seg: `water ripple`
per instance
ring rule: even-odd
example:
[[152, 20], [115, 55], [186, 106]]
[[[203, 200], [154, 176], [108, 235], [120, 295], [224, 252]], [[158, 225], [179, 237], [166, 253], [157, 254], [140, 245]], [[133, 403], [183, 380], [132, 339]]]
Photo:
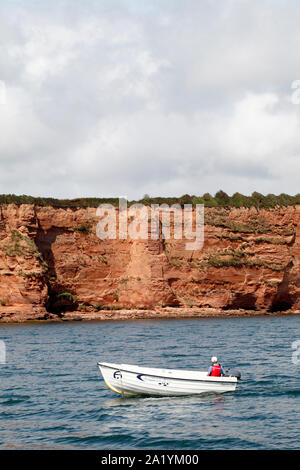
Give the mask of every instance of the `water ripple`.
[[[9, 358], [7, 365], [1, 365], [0, 414], [0, 447], [4, 449], [242, 449], [299, 449], [299, 374], [292, 362], [291, 343], [300, 337], [299, 316], [229, 319], [203, 319], [151, 321], [14, 325], [1, 325], [0, 339], [5, 341]], [[207, 368], [212, 354], [218, 355], [224, 367], [242, 370], [242, 378], [235, 392], [222, 395], [212, 394], [181, 397], [141, 397], [123, 398], [116, 395], [105, 386], [96, 366], [97, 361], [132, 363], [146, 366], [188, 369]]]

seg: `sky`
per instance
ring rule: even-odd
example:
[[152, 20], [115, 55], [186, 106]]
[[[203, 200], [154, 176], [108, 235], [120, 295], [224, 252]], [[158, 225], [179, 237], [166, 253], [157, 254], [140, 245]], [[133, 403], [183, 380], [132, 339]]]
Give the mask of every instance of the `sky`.
[[300, 1], [293, 0], [105, 0], [0, 0], [0, 194], [8, 193], [60, 198], [125, 196], [129, 199], [140, 199], [145, 194], [152, 196], [170, 196], [214, 194], [221, 189], [232, 195], [235, 191], [248, 195], [254, 192], [300, 194], [299, 176], [300, 172]]

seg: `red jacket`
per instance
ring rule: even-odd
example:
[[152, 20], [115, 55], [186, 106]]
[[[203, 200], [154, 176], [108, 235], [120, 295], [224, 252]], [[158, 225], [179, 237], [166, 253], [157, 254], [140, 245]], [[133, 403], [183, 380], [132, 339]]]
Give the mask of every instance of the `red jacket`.
[[222, 370], [220, 365], [218, 364], [213, 364], [211, 368], [211, 371], [210, 376], [217, 376], [215, 377], [221, 376], [221, 370]]

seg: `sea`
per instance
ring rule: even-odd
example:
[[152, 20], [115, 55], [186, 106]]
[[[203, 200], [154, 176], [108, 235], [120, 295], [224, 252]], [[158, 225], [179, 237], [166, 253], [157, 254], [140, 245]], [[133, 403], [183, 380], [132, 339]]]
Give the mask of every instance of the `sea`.
[[[86, 449], [135, 450], [141, 449], [198, 450], [204, 449], [235, 450], [253, 449], [262, 450], [294, 450], [300, 447], [299, 431], [300, 413], [300, 317], [283, 315], [234, 318], [218, 318], [85, 322], [36, 323], [0, 325], [2, 352], [0, 368], [0, 450]], [[195, 396], [173, 397], [122, 397], [107, 388], [97, 367], [97, 361], [132, 364], [153, 367], [202, 370], [209, 369], [211, 355], [217, 355], [224, 369], [238, 369], [242, 376], [235, 391], [222, 394], [211, 393]]]

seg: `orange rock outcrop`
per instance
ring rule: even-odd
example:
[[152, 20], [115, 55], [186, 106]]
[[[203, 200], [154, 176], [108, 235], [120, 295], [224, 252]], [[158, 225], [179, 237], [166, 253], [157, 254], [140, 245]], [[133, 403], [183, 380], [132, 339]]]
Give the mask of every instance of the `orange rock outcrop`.
[[96, 234], [96, 226], [99, 220], [94, 208], [63, 209], [25, 204], [20, 205], [8, 204], [0, 206], [0, 321], [22, 321], [30, 319], [65, 318], [92, 318], [131, 317], [133, 311], [145, 316], [161, 315], [163, 311], [179, 315], [183, 312], [228, 312], [232, 311], [271, 312], [297, 312], [300, 308], [300, 238], [299, 227], [300, 207], [261, 209], [205, 208], [204, 243], [202, 250], [186, 251], [186, 240], [178, 240], [173, 237], [165, 240], [162, 235], [156, 240], [107, 239], [101, 241]]

